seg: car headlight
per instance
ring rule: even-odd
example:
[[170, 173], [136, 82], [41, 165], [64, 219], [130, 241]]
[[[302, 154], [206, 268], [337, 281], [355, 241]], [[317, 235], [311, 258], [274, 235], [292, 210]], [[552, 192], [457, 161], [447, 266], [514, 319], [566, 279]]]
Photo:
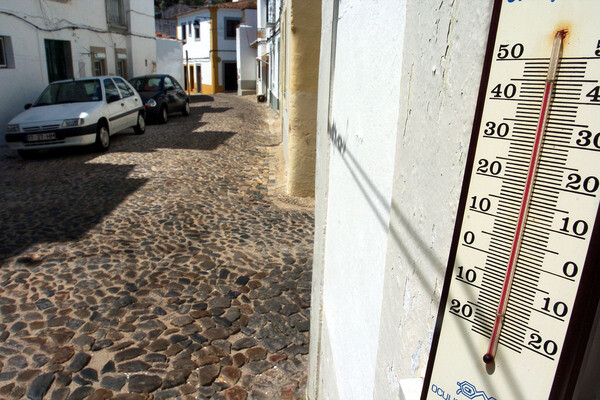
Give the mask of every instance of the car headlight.
[[12, 125], [8, 125], [7, 128], [6, 132], [9, 133], [16, 133], [20, 132], [20, 125], [18, 124], [10, 124]]
[[145, 106], [148, 107], [156, 107], [157, 104], [155, 100], [154, 99], [150, 99], [146, 102]]
[[66, 119], [62, 121], [61, 127], [72, 127], [85, 124], [84, 123], [84, 119], [82, 118], [76, 118], [72, 119]]

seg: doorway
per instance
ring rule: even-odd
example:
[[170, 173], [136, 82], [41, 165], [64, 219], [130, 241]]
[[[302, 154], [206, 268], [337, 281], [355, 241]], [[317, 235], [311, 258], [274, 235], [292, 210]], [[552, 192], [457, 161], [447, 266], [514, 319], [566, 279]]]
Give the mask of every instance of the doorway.
[[197, 93], [201, 93], [202, 92], [202, 88], [201, 69], [201, 65], [196, 65], [196, 75], [197, 89]]
[[44, 41], [47, 65], [48, 77], [50, 83], [58, 80], [73, 79], [73, 69], [71, 51], [71, 46], [69, 41], [45, 39]]
[[237, 62], [223, 62], [224, 82], [224, 91], [237, 91], [238, 86], [237, 83]]
[[188, 73], [189, 79], [189, 88], [190, 92], [196, 92], [196, 87], [194, 69], [194, 65], [192, 64], [193, 65], [189, 65], [189, 75]]

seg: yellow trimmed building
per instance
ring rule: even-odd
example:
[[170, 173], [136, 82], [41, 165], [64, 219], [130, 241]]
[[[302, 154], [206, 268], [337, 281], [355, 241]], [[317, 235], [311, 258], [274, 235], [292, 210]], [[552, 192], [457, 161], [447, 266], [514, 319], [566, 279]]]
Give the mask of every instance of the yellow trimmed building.
[[238, 83], [237, 76], [236, 49], [236, 28], [240, 25], [248, 25], [256, 27], [256, 0], [241, 0], [232, 2], [213, 4], [192, 10], [177, 16], [177, 38], [184, 41], [183, 50], [183, 58], [186, 89], [191, 93], [212, 94], [225, 91], [236, 91]]

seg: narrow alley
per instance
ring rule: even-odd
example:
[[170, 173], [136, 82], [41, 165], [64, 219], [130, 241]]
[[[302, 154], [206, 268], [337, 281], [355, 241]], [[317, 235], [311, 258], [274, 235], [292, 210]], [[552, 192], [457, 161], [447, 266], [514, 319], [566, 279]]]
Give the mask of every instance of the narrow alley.
[[312, 204], [281, 195], [277, 181], [277, 138], [264, 122], [269, 109], [251, 97], [219, 94], [194, 97], [190, 117], [172, 115], [167, 125], [150, 125], [142, 137], [127, 131], [114, 137], [107, 153], [68, 149], [48, 153], [27, 162], [5, 147], [0, 152], [0, 398], [63, 399], [295, 399], [304, 396], [308, 358], [308, 339], [313, 227]]

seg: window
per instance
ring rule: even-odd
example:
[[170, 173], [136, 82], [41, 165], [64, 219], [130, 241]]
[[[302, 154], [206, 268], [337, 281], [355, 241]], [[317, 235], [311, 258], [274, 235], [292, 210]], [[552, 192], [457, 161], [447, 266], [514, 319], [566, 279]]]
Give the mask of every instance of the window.
[[15, 69], [15, 63], [13, 53], [12, 41], [10, 36], [0, 36], [0, 69], [6, 68], [7, 69]]
[[42, 93], [33, 105], [34, 107], [43, 106], [68, 102], [83, 102], [98, 101], [102, 100], [99, 80], [95, 79], [89, 79], [91, 80], [69, 81], [50, 84]]
[[236, 27], [240, 25], [241, 21], [241, 19], [235, 18], [226, 18], [224, 19], [225, 29], [225, 39], [235, 39], [236, 37]]
[[138, 77], [140, 78], [135, 78], [130, 81], [131, 85], [139, 92], [158, 92], [160, 89], [160, 78], [156, 77]]
[[192, 35], [192, 24], [190, 23], [186, 26], [188, 26], [188, 33], [191, 39]]
[[276, 10], [275, 4], [275, 0], [267, 0], [267, 24], [270, 25], [274, 25], [276, 21], [276, 15], [275, 8]]
[[[183, 91], [183, 89], [178, 82], [174, 79], [172, 81], [176, 89], [180, 91]], [[198, 71], [200, 67], [201, 66], [196, 66], [197, 70]], [[199, 78], [198, 81], [200, 81]]]
[[106, 75], [106, 69], [107, 71], [106, 62], [106, 53], [105, 48], [95, 47], [91, 47], [92, 76], [99, 76]]
[[121, 78], [115, 77], [113, 79], [117, 86], [123, 98], [132, 96], [135, 94], [134, 93], [130, 88]]
[[123, 77], [127, 79], [128, 74], [127, 61], [127, 54], [125, 49], [115, 49], [116, 69], [116, 75]]
[[48, 76], [49, 82], [74, 78], [73, 77], [73, 70], [70, 41], [44, 39]]
[[195, 20], [193, 25], [194, 27], [194, 36], [196, 41], [199, 41], [200, 39], [200, 22], [197, 20]]
[[7, 60], [4, 42], [4, 37], [0, 37], [0, 68], [6, 68], [7, 66]]
[[166, 91], [168, 89], [171, 90], [174, 88], [174, 85], [172, 81], [169, 77], [165, 77], [164, 80], [164, 87]]
[[181, 26], [181, 39], [184, 40], [186, 39], [186, 26], [187, 25], [183, 24]]
[[109, 101], [111, 97], [112, 96], [116, 96], [120, 98], [119, 92], [117, 88], [111, 79], [104, 79], [104, 84], [106, 96], [107, 101]]
[[120, 76], [127, 78], [127, 64], [126, 60], [117, 59], [116, 66], [117, 75]]
[[106, 5], [107, 21], [109, 28], [116, 28], [120, 30], [127, 29], [127, 22], [125, 16], [125, 12], [123, 2], [123, 0], [106, 0]]

